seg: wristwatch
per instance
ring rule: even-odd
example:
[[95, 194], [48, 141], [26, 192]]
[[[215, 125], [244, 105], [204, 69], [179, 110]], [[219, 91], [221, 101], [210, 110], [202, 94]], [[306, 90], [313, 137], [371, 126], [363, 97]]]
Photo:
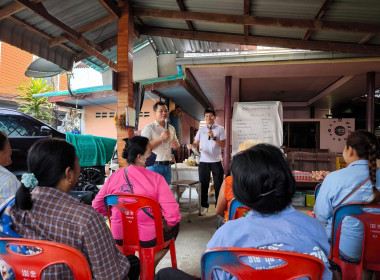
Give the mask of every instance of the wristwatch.
[[217, 140], [217, 137], [214, 137], [213, 139], [214, 141]]

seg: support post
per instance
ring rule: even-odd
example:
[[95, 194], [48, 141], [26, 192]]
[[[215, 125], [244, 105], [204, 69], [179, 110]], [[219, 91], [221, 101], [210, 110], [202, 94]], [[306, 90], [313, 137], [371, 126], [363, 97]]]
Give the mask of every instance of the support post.
[[368, 131], [374, 133], [374, 109], [375, 109], [374, 105], [375, 85], [375, 72], [368, 72], [367, 75], [367, 85], [366, 89], [367, 89], [366, 110], [366, 127]]
[[231, 89], [232, 77], [230, 76], [226, 76], [225, 79], [225, 89], [224, 110], [224, 122], [226, 137], [226, 145], [224, 149], [224, 160], [223, 158], [224, 173], [226, 174], [230, 166], [231, 156], [231, 102]]
[[[119, 1], [119, 6], [121, 13], [118, 23], [117, 55], [118, 70], [117, 75], [117, 114], [119, 115], [126, 112], [126, 106], [131, 107], [133, 106], [133, 86], [132, 82], [133, 66], [133, 46], [134, 28], [131, 1]], [[133, 128], [128, 128], [124, 130], [117, 128], [118, 162], [120, 167], [125, 166], [125, 161], [122, 157], [122, 152], [125, 146], [124, 138], [129, 138], [133, 136]]]

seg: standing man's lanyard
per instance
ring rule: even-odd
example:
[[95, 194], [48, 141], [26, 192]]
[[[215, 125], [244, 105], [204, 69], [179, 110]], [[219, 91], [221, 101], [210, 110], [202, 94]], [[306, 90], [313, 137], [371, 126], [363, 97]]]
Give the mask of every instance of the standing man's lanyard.
[[[123, 169], [125, 170], [125, 175], [127, 182], [128, 185], [132, 194], [134, 194], [133, 187], [134, 186], [130, 183], [127, 173], [127, 168]], [[151, 218], [154, 219], [153, 215], [152, 214], [148, 212], [146, 208], [142, 208], [143, 212]]]

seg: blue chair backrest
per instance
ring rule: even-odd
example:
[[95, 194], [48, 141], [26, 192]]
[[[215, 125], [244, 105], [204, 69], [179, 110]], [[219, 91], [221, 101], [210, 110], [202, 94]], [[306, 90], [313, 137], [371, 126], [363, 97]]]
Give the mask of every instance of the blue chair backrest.
[[316, 185], [315, 190], [315, 199], [316, 199], [318, 194], [320, 190], [320, 188], [322, 184], [323, 183], [320, 183]]
[[235, 215], [236, 210], [241, 207], [243, 207], [248, 208], [248, 207], [244, 205], [239, 201], [235, 198], [233, 198], [230, 203], [229, 207], [228, 218], [229, 220], [233, 220]]

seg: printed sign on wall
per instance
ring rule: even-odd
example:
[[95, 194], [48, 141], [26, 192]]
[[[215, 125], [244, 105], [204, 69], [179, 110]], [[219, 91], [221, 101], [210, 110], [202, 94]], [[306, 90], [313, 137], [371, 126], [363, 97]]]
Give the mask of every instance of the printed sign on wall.
[[239, 145], [249, 139], [258, 140], [280, 147], [283, 141], [283, 127], [282, 123], [283, 119], [283, 114], [282, 103], [278, 101], [268, 101], [266, 102], [235, 102], [234, 106], [232, 122], [232, 154], [237, 153]]

